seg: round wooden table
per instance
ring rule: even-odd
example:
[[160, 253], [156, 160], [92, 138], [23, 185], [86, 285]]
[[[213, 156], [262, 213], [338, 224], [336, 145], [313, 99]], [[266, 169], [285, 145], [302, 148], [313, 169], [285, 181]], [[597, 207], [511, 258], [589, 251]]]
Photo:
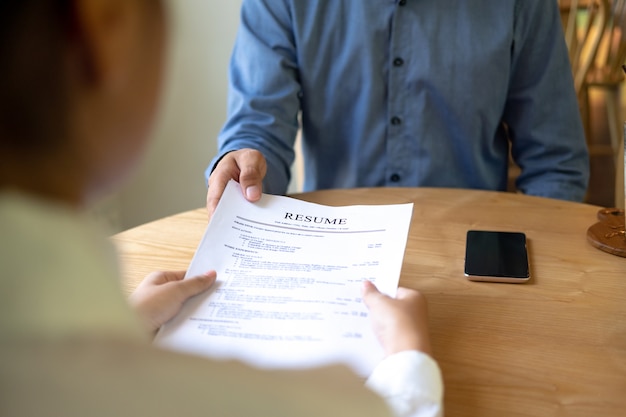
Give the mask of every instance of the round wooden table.
[[[626, 259], [599, 250], [586, 241], [587, 229], [596, 222], [600, 207], [516, 194], [469, 190], [418, 188], [370, 188], [321, 191], [292, 195], [299, 199], [329, 205], [415, 203], [399, 285], [419, 289], [427, 296], [434, 355], [442, 369], [445, 386], [445, 416], [604, 416], [626, 416]], [[202, 208], [162, 219], [115, 235], [113, 239], [120, 252], [125, 289], [130, 292], [146, 274], [156, 269], [186, 269], [207, 224], [206, 210]], [[532, 280], [524, 284], [470, 282], [464, 275], [465, 236], [468, 229], [520, 231], [527, 235]]]

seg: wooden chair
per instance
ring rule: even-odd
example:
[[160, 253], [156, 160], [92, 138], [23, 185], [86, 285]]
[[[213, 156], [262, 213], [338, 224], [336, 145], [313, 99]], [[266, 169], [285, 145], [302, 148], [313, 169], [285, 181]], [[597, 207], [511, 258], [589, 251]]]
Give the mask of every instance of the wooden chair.
[[587, 75], [593, 64], [608, 20], [609, 12], [609, 0], [558, 0], [563, 28], [573, 74], [575, 90], [578, 95], [582, 92]]
[[589, 91], [593, 89], [602, 92], [605, 103], [608, 129], [610, 139], [610, 148], [608, 152], [613, 156], [615, 165], [615, 206], [624, 208], [624, 124], [626, 120], [626, 115], [622, 114], [620, 95], [621, 86], [625, 78], [622, 66], [626, 60], [626, 0], [613, 0], [610, 4], [608, 20], [603, 33], [603, 37], [595, 58], [585, 77], [582, 95], [586, 101], [584, 108], [586, 112], [584, 117], [589, 121], [590, 115]]

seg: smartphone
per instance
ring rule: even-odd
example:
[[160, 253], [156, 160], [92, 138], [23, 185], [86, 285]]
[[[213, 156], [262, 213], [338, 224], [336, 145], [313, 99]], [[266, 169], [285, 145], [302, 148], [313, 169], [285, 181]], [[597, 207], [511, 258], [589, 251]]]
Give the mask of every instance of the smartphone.
[[468, 230], [466, 241], [465, 274], [469, 280], [476, 281], [519, 283], [527, 282], [530, 278], [527, 245], [525, 233], [517, 232], [489, 231], [481, 230]]

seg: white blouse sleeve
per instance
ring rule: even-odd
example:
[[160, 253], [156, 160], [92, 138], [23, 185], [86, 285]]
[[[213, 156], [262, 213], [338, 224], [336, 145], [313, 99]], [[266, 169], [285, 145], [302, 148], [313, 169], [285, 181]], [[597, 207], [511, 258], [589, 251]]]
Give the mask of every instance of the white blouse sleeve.
[[437, 363], [429, 356], [419, 351], [403, 351], [390, 356], [381, 361], [366, 381], [366, 386], [384, 398], [396, 417], [443, 417], [443, 385], [441, 373]]

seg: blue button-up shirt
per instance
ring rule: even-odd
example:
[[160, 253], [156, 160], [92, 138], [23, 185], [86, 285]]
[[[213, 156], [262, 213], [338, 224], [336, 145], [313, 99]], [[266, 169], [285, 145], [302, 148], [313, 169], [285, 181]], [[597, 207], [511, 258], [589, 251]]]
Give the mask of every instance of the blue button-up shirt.
[[301, 122], [305, 167], [304, 190], [371, 186], [426, 186], [506, 190], [509, 152], [521, 169], [516, 188], [527, 194], [582, 201], [589, 180], [588, 155], [557, 5], [555, 0], [248, 0], [242, 1], [241, 22], [231, 60], [229, 76], [228, 118], [218, 139], [218, 153], [207, 170], [207, 175], [221, 155], [240, 148], [260, 149], [269, 163], [263, 191], [280, 194], [287, 191], [294, 154], [294, 141]]

